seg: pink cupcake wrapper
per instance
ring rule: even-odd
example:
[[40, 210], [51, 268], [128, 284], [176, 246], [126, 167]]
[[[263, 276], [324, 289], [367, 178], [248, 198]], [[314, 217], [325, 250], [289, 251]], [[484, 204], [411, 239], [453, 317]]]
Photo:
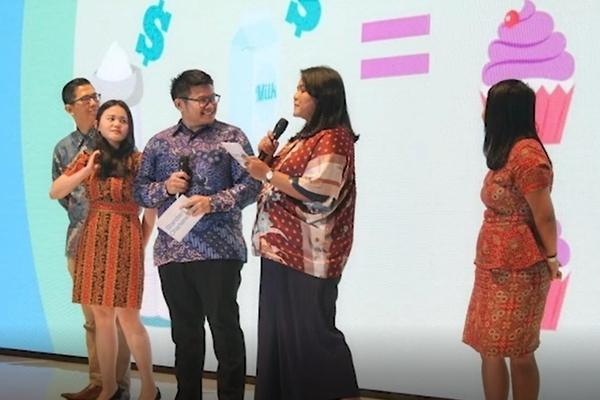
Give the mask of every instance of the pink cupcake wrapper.
[[[543, 144], [559, 144], [562, 140], [564, 129], [572, 98], [574, 86], [564, 89], [561, 85], [557, 85], [554, 89], [550, 91], [544, 86], [540, 86], [536, 92], [536, 122], [539, 136]], [[485, 108], [487, 93], [480, 92], [481, 101]]]
[[566, 292], [570, 278], [570, 275], [562, 280], [556, 280], [552, 281], [546, 302], [544, 313], [541, 324], [541, 329], [543, 330], [556, 331], [558, 326]]
[[543, 86], [536, 91], [536, 120], [539, 136], [543, 144], [558, 144], [561, 142], [568, 113], [573, 93], [574, 86], [567, 90], [563, 89], [559, 84], [551, 93]]

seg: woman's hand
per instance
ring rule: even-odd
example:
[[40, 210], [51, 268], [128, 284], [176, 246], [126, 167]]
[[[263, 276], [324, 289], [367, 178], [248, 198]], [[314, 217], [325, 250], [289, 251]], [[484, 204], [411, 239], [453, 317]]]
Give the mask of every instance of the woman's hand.
[[550, 259], [548, 259], [547, 262], [550, 271], [551, 279], [553, 280], [558, 279], [559, 281], [562, 277], [562, 273], [559, 269], [560, 265], [560, 263], [556, 257]]
[[244, 158], [245, 162], [244, 167], [253, 178], [260, 181], [264, 181], [266, 179], [266, 175], [270, 168], [267, 164], [256, 157], [251, 157], [245, 156]]
[[244, 167], [254, 179], [265, 182], [268, 171], [273, 171], [273, 177], [268, 181], [272, 186], [278, 190], [293, 198], [307, 203], [310, 200], [305, 196], [297, 191], [292, 185], [290, 176], [280, 171], [271, 169], [268, 164], [255, 157], [244, 156], [244, 161], [245, 159]]
[[96, 163], [96, 157], [100, 155], [100, 150], [95, 150], [90, 156], [85, 166], [81, 167], [77, 164], [78, 170], [74, 174], [70, 175], [63, 174], [56, 179], [52, 184], [49, 195], [51, 199], [62, 199], [68, 195], [79, 185], [93, 174], [100, 166], [100, 165]]
[[273, 139], [273, 135], [272, 131], [268, 131], [267, 135], [261, 139], [258, 145], [259, 154], [261, 152], [265, 153], [268, 157], [272, 157], [275, 153], [279, 145], [278, 141]]
[[86, 176], [90, 176], [91, 175], [98, 169], [100, 165], [97, 162], [95, 158], [100, 156], [100, 150], [95, 150], [90, 156], [86, 165], [84, 169], [86, 172]]

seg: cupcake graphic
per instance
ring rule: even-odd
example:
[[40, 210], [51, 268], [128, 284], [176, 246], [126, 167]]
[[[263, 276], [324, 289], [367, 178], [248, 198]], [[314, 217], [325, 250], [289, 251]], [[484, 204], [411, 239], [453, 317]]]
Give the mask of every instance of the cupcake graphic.
[[562, 280], [552, 280], [546, 302], [544, 313], [541, 323], [541, 330], [557, 331], [565, 298], [571, 275], [570, 268], [566, 267], [570, 260], [570, 247], [566, 241], [561, 237], [562, 229], [561, 225], [557, 220], [558, 250], [558, 258], [561, 265]]
[[573, 77], [575, 65], [573, 56], [566, 51], [566, 39], [562, 33], [554, 32], [554, 21], [548, 13], [537, 11], [532, 1], [526, 0], [520, 13], [514, 10], [509, 11], [498, 28], [498, 39], [493, 40], [488, 48], [489, 61], [484, 67], [482, 73], [483, 84], [481, 94], [484, 103], [487, 96], [488, 89], [497, 82], [507, 79], [518, 79], [527, 83], [536, 93], [536, 122], [540, 138], [544, 144], [560, 144], [574, 89]]

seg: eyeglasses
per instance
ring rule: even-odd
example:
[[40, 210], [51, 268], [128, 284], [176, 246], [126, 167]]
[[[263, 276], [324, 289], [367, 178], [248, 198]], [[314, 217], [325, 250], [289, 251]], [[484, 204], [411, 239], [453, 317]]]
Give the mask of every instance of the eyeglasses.
[[203, 97], [194, 99], [194, 98], [181, 97], [181, 99], [191, 101], [197, 102], [201, 107], [206, 107], [209, 103], [213, 104], [217, 104], [219, 101], [221, 97], [219, 94], [215, 94], [209, 97]]
[[101, 97], [101, 93], [94, 93], [94, 94], [83, 96], [74, 100], [71, 104], [73, 104], [79, 101], [83, 102], [82, 103], [87, 105], [93, 100], [97, 102], [100, 102]]

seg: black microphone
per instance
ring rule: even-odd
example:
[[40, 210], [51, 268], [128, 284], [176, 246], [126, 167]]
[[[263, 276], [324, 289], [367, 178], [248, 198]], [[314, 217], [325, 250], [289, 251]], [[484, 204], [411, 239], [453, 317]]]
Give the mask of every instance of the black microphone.
[[182, 155], [179, 159], [179, 170], [185, 172], [191, 180], [192, 175], [192, 171], [190, 165], [190, 158], [189, 156]]
[[[286, 129], [288, 125], [288, 121], [286, 119], [282, 118], [277, 122], [272, 132], [273, 134], [273, 141], [278, 140], [278, 139], [283, 133]], [[268, 157], [268, 155], [262, 151], [259, 154], [258, 158], [263, 161]]]
[[[185, 172], [191, 180], [192, 174], [191, 168], [190, 165], [190, 157], [185, 155], [181, 155], [179, 159], [179, 163], [178, 167], [179, 171]], [[177, 193], [176, 197], [179, 198], [179, 193]]]

